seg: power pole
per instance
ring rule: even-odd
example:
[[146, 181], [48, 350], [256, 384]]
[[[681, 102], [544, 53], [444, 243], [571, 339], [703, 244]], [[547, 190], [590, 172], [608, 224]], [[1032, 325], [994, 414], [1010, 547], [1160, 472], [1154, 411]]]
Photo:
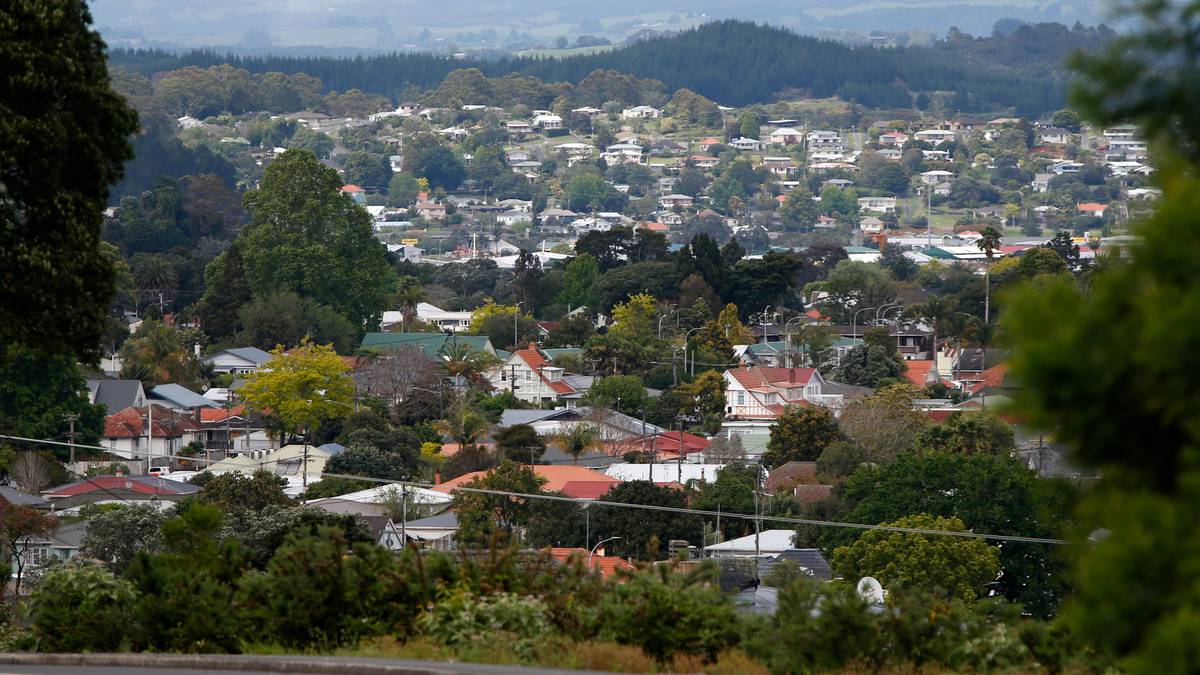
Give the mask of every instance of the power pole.
[[73, 467], [76, 461], [75, 441], [77, 434], [75, 430], [75, 423], [80, 417], [80, 415], [76, 413], [68, 413], [64, 415], [64, 420], [69, 423], [69, 428], [68, 437], [70, 445], [70, 463]]

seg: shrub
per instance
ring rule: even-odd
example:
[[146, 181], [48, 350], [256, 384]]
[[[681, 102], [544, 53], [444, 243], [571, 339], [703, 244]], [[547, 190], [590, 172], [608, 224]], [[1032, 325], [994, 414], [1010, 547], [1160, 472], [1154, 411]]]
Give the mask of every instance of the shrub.
[[519, 654], [530, 655], [534, 639], [543, 638], [552, 631], [545, 603], [537, 599], [508, 593], [480, 596], [459, 588], [442, 597], [418, 622], [420, 630], [426, 635], [444, 644], [457, 647], [468, 647], [494, 640], [500, 632]]
[[104, 568], [90, 564], [66, 565], [47, 573], [31, 600], [32, 628], [37, 645], [41, 651], [65, 652], [118, 651], [126, 642], [126, 632], [137, 597], [131, 583], [118, 578]]

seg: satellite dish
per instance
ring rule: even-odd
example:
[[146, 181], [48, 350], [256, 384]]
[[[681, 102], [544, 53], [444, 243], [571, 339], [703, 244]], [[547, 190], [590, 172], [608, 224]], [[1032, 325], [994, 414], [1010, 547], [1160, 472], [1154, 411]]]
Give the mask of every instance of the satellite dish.
[[885, 600], [885, 591], [878, 580], [873, 577], [868, 576], [861, 579], [857, 586], [857, 593], [861, 599], [873, 604], [882, 604]]

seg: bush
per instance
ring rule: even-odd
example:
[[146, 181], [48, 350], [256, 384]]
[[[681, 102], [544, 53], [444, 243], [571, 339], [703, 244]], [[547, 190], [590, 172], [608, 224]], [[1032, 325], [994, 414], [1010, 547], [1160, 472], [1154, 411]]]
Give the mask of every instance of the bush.
[[54, 652], [110, 652], [120, 650], [126, 643], [126, 631], [138, 596], [130, 583], [116, 577], [102, 567], [90, 564], [64, 566], [47, 573], [31, 599], [32, 630], [39, 650]]
[[418, 622], [418, 629], [429, 637], [447, 645], [469, 647], [502, 638], [511, 644], [519, 654], [530, 655], [535, 639], [544, 639], [552, 631], [546, 606], [541, 600], [508, 593], [500, 593], [487, 596], [478, 596], [460, 587], [441, 598]]
[[603, 599], [601, 610], [602, 622], [601, 637], [638, 646], [662, 664], [680, 654], [696, 654], [710, 662], [738, 641], [738, 618], [731, 603], [716, 588], [716, 567], [705, 565], [688, 574], [678, 574], [669, 565], [659, 565], [631, 577], [624, 583], [614, 587]]

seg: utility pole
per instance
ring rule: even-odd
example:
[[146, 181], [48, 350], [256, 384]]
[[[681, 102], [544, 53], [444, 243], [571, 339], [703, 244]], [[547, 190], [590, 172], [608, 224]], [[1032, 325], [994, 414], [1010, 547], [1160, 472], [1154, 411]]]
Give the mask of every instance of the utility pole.
[[73, 467], [76, 461], [75, 439], [77, 435], [75, 429], [75, 423], [80, 417], [80, 415], [76, 413], [68, 413], [64, 415], [64, 420], [69, 423], [69, 431], [68, 435], [70, 446], [70, 463]]

